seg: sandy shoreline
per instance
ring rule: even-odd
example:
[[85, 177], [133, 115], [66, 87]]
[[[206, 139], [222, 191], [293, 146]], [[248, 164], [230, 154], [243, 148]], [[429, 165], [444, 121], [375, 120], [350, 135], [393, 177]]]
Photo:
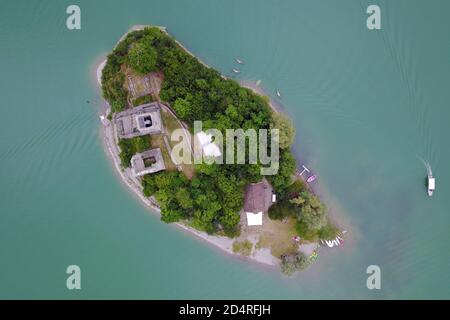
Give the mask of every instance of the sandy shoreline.
[[[154, 199], [144, 197], [141, 182], [132, 176], [130, 168], [122, 169], [119, 155], [119, 150], [117, 146], [113, 126], [111, 122], [106, 118], [110, 111], [110, 107], [107, 102], [103, 100], [105, 107], [100, 113], [102, 126], [101, 133], [103, 144], [105, 151], [124, 184], [131, 190], [146, 207], [151, 209], [152, 213], [159, 215], [161, 211]], [[267, 248], [262, 248], [258, 249], [254, 248], [250, 256], [244, 256], [234, 253], [232, 249], [232, 244], [236, 240], [221, 236], [213, 236], [203, 232], [199, 231], [181, 223], [175, 223], [176, 226], [190, 233], [229, 254], [235, 256], [260, 263], [269, 266], [275, 266], [279, 264], [280, 260], [270, 254]], [[107, 62], [105, 58], [95, 68], [95, 74], [98, 86], [101, 90], [101, 80], [102, 70]], [[146, 26], [135, 26], [122, 37], [121, 40], [125, 38], [128, 33], [132, 31], [141, 29]], [[159, 27], [162, 31], [166, 32], [165, 27]], [[203, 64], [209, 68], [204, 62], [200, 62]], [[187, 49], [182, 47], [191, 54]]]

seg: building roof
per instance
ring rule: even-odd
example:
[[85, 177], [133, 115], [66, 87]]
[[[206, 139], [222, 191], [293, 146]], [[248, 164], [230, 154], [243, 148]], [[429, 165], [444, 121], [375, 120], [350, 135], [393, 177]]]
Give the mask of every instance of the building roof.
[[158, 102], [150, 103], [131, 108], [121, 112], [114, 114], [114, 122], [117, 134], [121, 138], [130, 138], [150, 134], [158, 134], [162, 132], [162, 122], [160, 112], [160, 106]]
[[247, 225], [250, 226], [258, 226], [263, 224], [262, 221], [263, 213], [261, 212], [256, 213], [246, 212], [247, 221]]
[[267, 211], [272, 202], [272, 193], [273, 191], [271, 185], [264, 178], [261, 182], [250, 184], [247, 188], [245, 194], [244, 207], [244, 211], [248, 213], [252, 213], [254, 214]]
[[[137, 177], [142, 176], [146, 174], [157, 172], [163, 170], [165, 170], [165, 166], [162, 154], [160, 148], [156, 148], [139, 153], [135, 154], [131, 159], [131, 167], [133, 176]], [[146, 165], [145, 161], [149, 159], [153, 160], [151, 165]]]

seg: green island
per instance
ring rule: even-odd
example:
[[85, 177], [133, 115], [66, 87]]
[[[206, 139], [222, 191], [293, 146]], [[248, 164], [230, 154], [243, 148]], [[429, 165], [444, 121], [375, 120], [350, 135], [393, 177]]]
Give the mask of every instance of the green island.
[[[133, 110], [147, 110], [148, 114], [155, 113], [155, 118], [143, 117], [142, 124], [161, 121], [162, 127], [152, 133], [126, 137], [126, 129], [121, 128], [121, 138], [115, 131], [115, 141], [122, 169], [128, 179], [139, 182], [143, 196], [151, 201], [160, 210], [161, 220], [167, 223], [177, 223], [203, 234], [209, 239], [221, 239], [224, 248], [234, 253], [264, 262], [273, 261], [280, 263], [282, 272], [288, 275], [306, 268], [316, 259], [319, 240], [330, 240], [340, 234], [340, 230], [329, 220], [325, 206], [304, 181], [296, 173], [296, 161], [291, 149], [296, 129], [287, 117], [273, 109], [268, 98], [242, 86], [234, 80], [226, 78], [197, 59], [161, 27], [145, 27], [127, 33], [108, 56], [101, 74], [102, 93], [110, 108], [108, 128], [116, 128], [122, 117], [133, 115]], [[192, 132], [194, 121], [203, 121], [203, 129], [214, 128], [223, 131], [227, 129], [279, 129], [280, 152], [279, 157], [279, 172], [275, 175], [261, 176], [260, 164], [176, 164], [171, 157], [170, 150], [174, 145], [168, 138], [175, 129], [184, 128]], [[246, 224], [246, 205], [253, 200], [256, 210], [263, 210], [263, 222], [255, 226]], [[133, 165], [136, 155], [141, 155], [144, 168], [160, 165], [154, 172], [141, 175]]]

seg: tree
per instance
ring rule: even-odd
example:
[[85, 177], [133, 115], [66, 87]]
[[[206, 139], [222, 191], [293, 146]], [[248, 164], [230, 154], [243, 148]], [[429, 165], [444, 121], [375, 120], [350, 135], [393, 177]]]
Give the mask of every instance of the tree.
[[170, 223], [177, 222], [184, 218], [185, 217], [182, 211], [177, 209], [170, 208], [163, 208], [161, 212], [161, 219], [163, 222]]
[[140, 75], [144, 75], [155, 70], [156, 69], [157, 55], [156, 50], [147, 43], [142, 42], [138, 42], [133, 44], [128, 54], [128, 63], [133, 70]]
[[281, 266], [281, 272], [287, 275], [291, 275], [295, 273], [297, 271], [305, 270], [311, 263], [311, 259], [304, 254], [300, 252], [290, 255], [285, 255], [282, 257]]
[[311, 263], [311, 260], [304, 254], [300, 252], [296, 254], [294, 258], [294, 264], [296, 269], [299, 270], [303, 270], [307, 268]]
[[272, 114], [272, 120], [270, 124], [270, 129], [279, 129], [279, 145], [281, 149], [285, 149], [290, 147], [294, 141], [295, 135], [295, 129], [291, 120], [282, 114], [277, 112]]
[[268, 177], [272, 185], [278, 193], [283, 193], [292, 183], [292, 179], [295, 169], [296, 165], [296, 161], [292, 153], [288, 150], [280, 150], [279, 169], [277, 174], [272, 176]]
[[289, 202], [294, 205], [297, 206], [301, 206], [305, 203], [306, 199], [302, 198], [302, 196], [300, 195], [295, 198], [291, 199]]
[[193, 201], [189, 192], [186, 188], [180, 188], [176, 193], [175, 197], [180, 205], [183, 209], [191, 209], [193, 206]]
[[179, 98], [177, 98], [173, 106], [174, 109], [178, 117], [182, 119], [186, 119], [191, 115], [192, 111], [192, 105], [187, 99]]
[[310, 194], [306, 200], [303, 204], [299, 213], [298, 221], [303, 223], [310, 229], [314, 230], [318, 230], [327, 225], [327, 223], [325, 207], [315, 195]]
[[284, 274], [289, 276], [295, 273], [296, 269], [295, 261], [292, 255], [285, 255], [282, 257], [281, 264], [281, 272]]

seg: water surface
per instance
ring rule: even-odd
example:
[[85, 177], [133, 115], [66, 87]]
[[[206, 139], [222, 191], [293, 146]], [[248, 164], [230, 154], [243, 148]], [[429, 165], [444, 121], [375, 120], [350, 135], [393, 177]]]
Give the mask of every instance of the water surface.
[[[241, 298], [245, 299], [362, 298], [450, 298], [450, 253], [447, 247], [450, 218], [448, 210], [450, 202], [449, 136], [450, 26], [448, 1], [377, 1], [382, 10], [382, 31], [369, 31], [365, 26], [367, 1], [168, 1], [78, 1], [82, 12], [82, 31], [69, 31], [65, 27], [67, 1], [2, 1], [0, 5], [0, 86], [2, 115], [0, 161], [0, 298]], [[322, 250], [316, 266], [292, 279], [281, 276], [277, 271], [228, 256], [172, 226], [161, 223], [157, 216], [151, 215], [119, 181], [102, 148], [95, 106], [85, 101], [101, 102], [92, 78], [92, 68], [95, 61], [110, 50], [123, 33], [136, 24], [162, 24], [194, 53], [226, 75], [231, 75], [236, 55], [245, 60], [239, 80], [262, 80], [262, 85], [272, 96], [277, 88], [282, 92], [285, 112], [294, 120], [297, 130], [295, 150], [301, 160], [319, 175], [318, 187], [334, 218], [349, 231], [349, 240], [342, 249]], [[71, 264], [80, 265], [82, 272], [82, 290], [73, 293], [65, 288], [65, 268]], [[380, 265], [382, 272], [382, 291], [369, 291], [366, 287], [366, 267], [372, 264]], [[432, 199], [427, 197], [424, 182], [426, 171], [416, 154], [429, 161], [437, 178], [437, 190]]]

